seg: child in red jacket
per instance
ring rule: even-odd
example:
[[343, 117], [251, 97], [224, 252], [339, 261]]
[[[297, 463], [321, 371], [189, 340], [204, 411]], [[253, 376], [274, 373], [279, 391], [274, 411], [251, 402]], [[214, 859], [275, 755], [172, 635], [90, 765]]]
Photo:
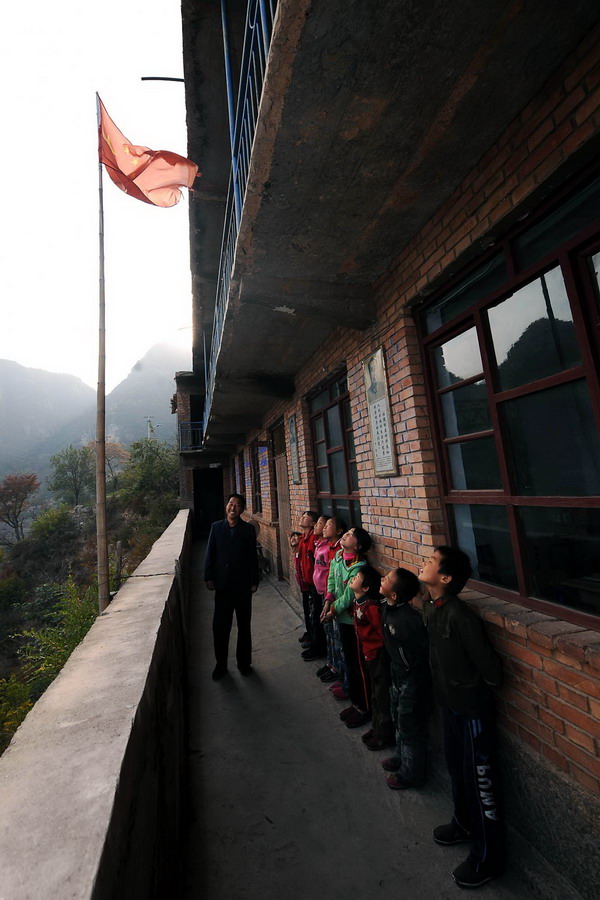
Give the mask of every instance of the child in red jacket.
[[390, 680], [389, 661], [384, 648], [382, 622], [382, 606], [380, 592], [381, 575], [371, 566], [366, 566], [358, 571], [350, 581], [350, 585], [355, 597], [353, 612], [354, 623], [359, 647], [361, 665], [370, 686], [370, 699], [373, 727], [361, 737], [367, 748], [374, 751], [383, 749], [394, 744], [394, 728], [391, 716], [389, 698]]

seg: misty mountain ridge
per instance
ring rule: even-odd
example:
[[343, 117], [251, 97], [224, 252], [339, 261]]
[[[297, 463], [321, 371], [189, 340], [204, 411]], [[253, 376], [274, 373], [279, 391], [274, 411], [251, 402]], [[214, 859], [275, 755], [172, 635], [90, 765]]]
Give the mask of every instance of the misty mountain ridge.
[[[11, 472], [36, 472], [41, 480], [49, 474], [49, 457], [70, 444], [81, 446], [95, 439], [96, 407], [96, 392], [77, 377], [28, 368], [10, 360], [0, 360], [0, 477]], [[151, 417], [158, 440], [173, 440], [176, 433], [176, 417], [171, 412], [171, 398], [175, 391], [174, 372], [190, 369], [190, 353], [184, 349], [164, 344], [154, 345], [135, 365], [127, 377], [106, 396], [106, 438], [126, 445], [147, 435], [147, 417]]]

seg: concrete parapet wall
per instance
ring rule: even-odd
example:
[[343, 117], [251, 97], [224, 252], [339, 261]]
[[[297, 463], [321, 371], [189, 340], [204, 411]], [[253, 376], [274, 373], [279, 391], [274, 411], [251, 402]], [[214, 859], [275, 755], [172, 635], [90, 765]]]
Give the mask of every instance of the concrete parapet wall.
[[[2, 820], [0, 824], [0, 900], [53, 900], [121, 898], [153, 898], [177, 895], [178, 855], [181, 821], [181, 782], [185, 769], [184, 665], [187, 568], [190, 549], [189, 511], [182, 510], [72, 655], [65, 667], [28, 715], [0, 762], [2, 793]], [[177, 559], [182, 570], [179, 578], [174, 570]]]

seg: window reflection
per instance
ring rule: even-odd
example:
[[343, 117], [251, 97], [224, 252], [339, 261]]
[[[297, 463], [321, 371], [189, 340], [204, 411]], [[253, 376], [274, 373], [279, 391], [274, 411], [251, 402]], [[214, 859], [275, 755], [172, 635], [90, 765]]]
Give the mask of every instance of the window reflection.
[[581, 360], [571, 311], [560, 267], [555, 267], [545, 275], [520, 289], [501, 303], [488, 311], [488, 315], [498, 370], [498, 385], [501, 390], [506, 390], [556, 373], [579, 364]]
[[485, 382], [482, 380], [440, 395], [444, 420], [446, 437], [454, 437], [459, 435], [484, 431], [491, 428], [491, 422], [487, 397]]
[[438, 387], [443, 388], [467, 379], [481, 373], [483, 369], [476, 331], [474, 327], [434, 349], [434, 357], [438, 379]]
[[600, 614], [600, 509], [586, 509], [533, 507], [524, 507], [519, 510], [524, 536], [527, 568], [530, 573], [530, 591], [533, 596], [596, 614]]
[[452, 487], [456, 490], [484, 490], [501, 489], [502, 485], [494, 439], [490, 437], [449, 444], [448, 453], [452, 479]]
[[518, 589], [506, 509], [499, 506], [457, 504], [449, 507], [449, 515], [453, 522], [458, 546], [469, 555], [473, 569], [473, 578], [510, 589]]

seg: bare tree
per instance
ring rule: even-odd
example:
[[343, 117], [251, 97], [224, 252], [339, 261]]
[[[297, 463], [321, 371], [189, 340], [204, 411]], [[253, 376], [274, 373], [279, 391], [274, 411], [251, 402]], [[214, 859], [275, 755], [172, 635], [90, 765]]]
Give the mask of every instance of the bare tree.
[[0, 521], [13, 530], [15, 541], [23, 539], [24, 535], [23, 522], [25, 515], [31, 504], [30, 499], [40, 486], [37, 476], [33, 473], [29, 474], [8, 475], [0, 483]]

